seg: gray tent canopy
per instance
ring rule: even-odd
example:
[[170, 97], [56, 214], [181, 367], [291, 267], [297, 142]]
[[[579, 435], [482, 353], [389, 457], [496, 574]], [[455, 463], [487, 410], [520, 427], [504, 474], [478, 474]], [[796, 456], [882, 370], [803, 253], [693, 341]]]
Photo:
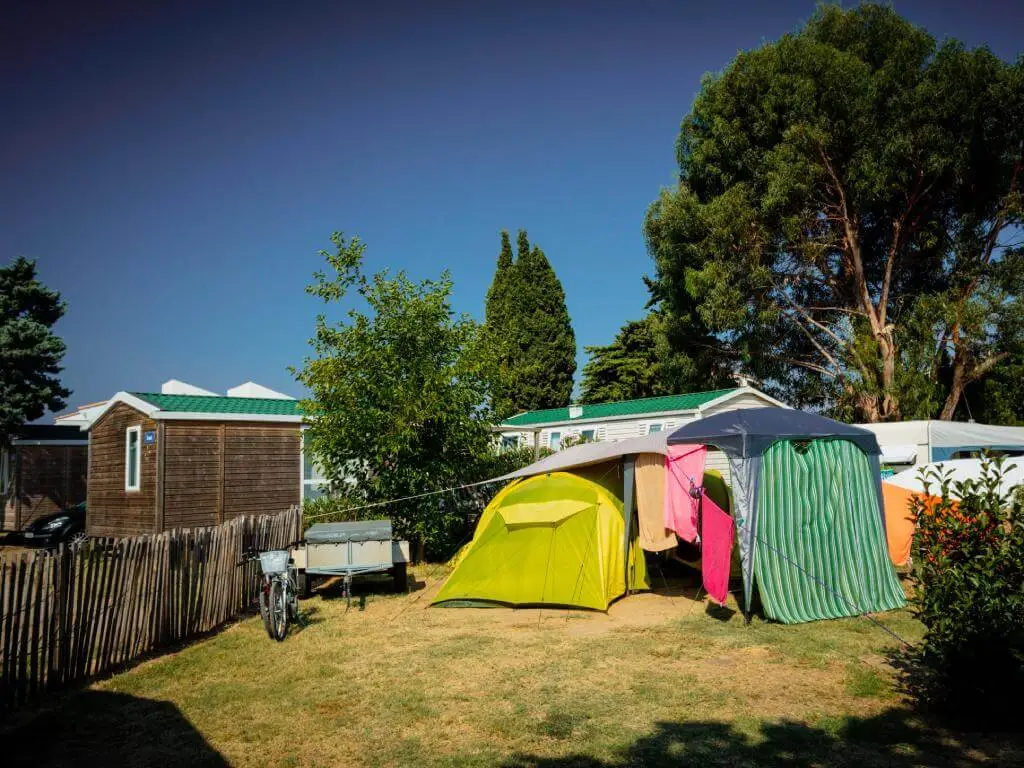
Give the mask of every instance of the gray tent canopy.
[[667, 440], [669, 444], [701, 443], [714, 445], [730, 456], [747, 458], [761, 455], [777, 440], [803, 440], [821, 438], [840, 438], [853, 442], [867, 455], [879, 455], [880, 451], [875, 435], [870, 431], [810, 413], [792, 409], [763, 407], [731, 410], [689, 423], [669, 434]]

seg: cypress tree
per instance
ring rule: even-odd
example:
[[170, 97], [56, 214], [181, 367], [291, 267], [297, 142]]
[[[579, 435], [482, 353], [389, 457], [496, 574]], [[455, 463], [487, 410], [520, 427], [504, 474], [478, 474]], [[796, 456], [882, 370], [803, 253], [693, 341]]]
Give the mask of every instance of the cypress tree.
[[514, 277], [513, 253], [508, 230], [501, 230], [501, 245], [494, 277], [487, 293], [485, 309], [485, 344], [495, 371], [492, 386], [492, 405], [498, 418], [505, 418], [516, 412], [511, 398], [510, 378], [513, 367], [513, 335], [509, 323], [512, 312], [509, 296]]
[[563, 288], [543, 251], [530, 244], [526, 230], [520, 230], [517, 239], [517, 254], [514, 262], [509, 235], [505, 230], [501, 234], [501, 249], [494, 278], [488, 292], [485, 312], [487, 345], [493, 361], [495, 373], [492, 385], [492, 405], [499, 420], [521, 411], [566, 406], [570, 400], [576, 366], [576, 342], [565, 301]]
[[564, 289], [543, 251], [535, 245], [530, 247], [526, 232], [519, 231], [519, 257], [515, 263], [513, 330], [518, 343], [518, 357], [512, 379], [515, 389], [512, 397], [517, 411], [561, 407], [568, 405], [571, 397], [576, 366], [576, 342], [565, 300]]

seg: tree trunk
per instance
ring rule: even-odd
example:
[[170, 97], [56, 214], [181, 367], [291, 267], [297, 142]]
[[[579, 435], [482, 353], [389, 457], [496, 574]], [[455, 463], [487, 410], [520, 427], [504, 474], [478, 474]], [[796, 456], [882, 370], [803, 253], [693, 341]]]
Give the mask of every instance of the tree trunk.
[[949, 392], [938, 419], [949, 421], [953, 419], [955, 411], [963, 392], [964, 384], [964, 365], [962, 359], [958, 355], [953, 367], [952, 378]]
[[896, 347], [891, 326], [887, 326], [874, 334], [878, 346], [881, 363], [881, 372], [877, 382], [879, 394], [859, 393], [856, 397], [857, 407], [865, 424], [900, 420], [901, 415], [900, 402], [895, 393]]
[[954, 348], [952, 376], [949, 392], [939, 417], [942, 420], [951, 421], [953, 417], [965, 384], [965, 367], [964, 351], [961, 347], [961, 339], [959, 322], [954, 325], [950, 337]]
[[879, 347], [882, 359], [882, 370], [880, 414], [882, 421], [899, 420], [900, 416], [899, 401], [894, 394], [895, 388], [896, 347], [893, 337], [891, 326], [886, 326], [882, 330], [878, 338]]

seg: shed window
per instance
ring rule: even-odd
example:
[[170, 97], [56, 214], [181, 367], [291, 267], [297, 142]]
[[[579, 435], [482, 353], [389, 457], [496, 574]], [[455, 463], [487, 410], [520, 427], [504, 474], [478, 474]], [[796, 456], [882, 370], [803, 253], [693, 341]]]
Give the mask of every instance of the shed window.
[[597, 439], [597, 433], [596, 429], [583, 429], [580, 433], [583, 440], [587, 442], [595, 442]]
[[561, 442], [561, 432], [554, 431], [549, 434], [549, 445], [552, 450], [558, 450], [560, 446]]
[[501, 450], [505, 451], [517, 449], [519, 445], [519, 435], [503, 435], [501, 438]]
[[654, 433], [661, 432], [664, 426], [660, 423], [650, 423], [648, 426], [648, 434]]
[[304, 501], [315, 499], [327, 494], [329, 486], [329, 480], [320, 465], [313, 456], [307, 432], [303, 431], [302, 436], [302, 442], [303, 448], [301, 456], [302, 474], [302, 497]]
[[141, 426], [127, 427], [126, 434], [125, 473], [125, 489], [129, 491], [136, 491], [140, 489], [141, 462]]

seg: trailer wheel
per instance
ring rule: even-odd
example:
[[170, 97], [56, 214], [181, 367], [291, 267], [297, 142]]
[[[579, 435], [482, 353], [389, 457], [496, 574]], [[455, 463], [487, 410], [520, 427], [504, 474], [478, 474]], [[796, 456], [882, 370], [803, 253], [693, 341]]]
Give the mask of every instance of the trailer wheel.
[[309, 599], [312, 595], [312, 578], [308, 576], [305, 570], [298, 570], [296, 573], [296, 592], [299, 599]]
[[408, 587], [407, 578], [407, 563], [403, 562], [394, 564], [392, 571], [393, 577], [393, 587], [395, 592], [406, 592]]

